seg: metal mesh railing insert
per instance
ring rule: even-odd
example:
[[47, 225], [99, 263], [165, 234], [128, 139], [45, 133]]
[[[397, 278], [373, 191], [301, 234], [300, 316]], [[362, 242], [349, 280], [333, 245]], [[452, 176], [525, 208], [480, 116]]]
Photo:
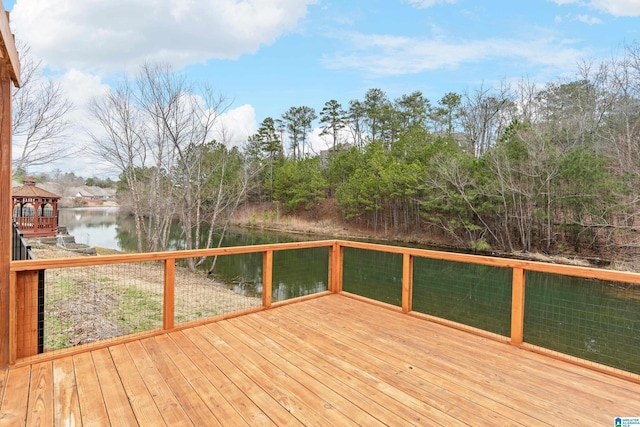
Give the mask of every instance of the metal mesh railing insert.
[[512, 269], [417, 257], [414, 260], [413, 285], [413, 310], [460, 323], [505, 336], [510, 336], [511, 310], [511, 291]]
[[344, 247], [343, 276], [343, 290], [351, 293], [398, 306], [402, 306], [402, 276], [403, 256], [399, 254], [354, 248]]
[[526, 279], [524, 338], [525, 342], [631, 372], [640, 374], [640, 358], [638, 354], [640, 347], [640, 285], [580, 278], [547, 273], [527, 272]]

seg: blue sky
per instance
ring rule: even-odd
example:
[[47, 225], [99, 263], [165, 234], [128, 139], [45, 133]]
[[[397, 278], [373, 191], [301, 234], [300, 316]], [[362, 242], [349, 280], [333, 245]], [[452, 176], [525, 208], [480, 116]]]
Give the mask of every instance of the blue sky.
[[382, 88], [391, 99], [419, 90], [434, 103], [449, 91], [460, 92], [525, 77], [538, 84], [575, 76], [578, 61], [600, 61], [619, 54], [625, 43], [640, 43], [640, 0], [486, 0], [243, 0], [3, 0], [5, 9], [11, 11], [12, 26], [17, 38], [28, 43], [34, 55], [47, 65], [47, 72], [61, 83], [78, 107], [76, 120], [81, 120], [82, 109], [90, 97], [105, 92], [124, 72], [131, 73], [146, 59], [167, 61], [196, 80], [209, 83], [234, 101], [225, 118], [237, 128], [236, 141], [240, 145], [266, 116], [277, 118], [291, 106], [307, 105], [320, 111], [327, 100], [336, 99], [346, 107], [350, 99], [362, 99], [369, 88]]

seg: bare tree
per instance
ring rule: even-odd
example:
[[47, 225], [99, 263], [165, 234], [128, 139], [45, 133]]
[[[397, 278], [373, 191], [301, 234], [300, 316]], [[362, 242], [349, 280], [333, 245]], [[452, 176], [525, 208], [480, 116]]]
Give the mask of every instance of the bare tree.
[[[186, 249], [196, 249], [204, 243], [207, 247], [213, 244], [213, 229], [219, 226], [224, 215], [237, 207], [246, 190], [240, 152], [225, 147], [228, 134], [220, 133], [224, 143], [215, 142], [215, 125], [220, 113], [228, 107], [226, 100], [207, 87], [196, 87], [183, 75], [175, 73], [167, 65], [146, 63], [141, 67], [134, 84], [127, 84], [108, 95], [93, 102], [91, 111], [101, 125], [104, 132], [100, 135], [93, 135], [95, 153], [118, 167], [128, 190], [136, 222], [140, 250], [162, 251], [168, 248], [170, 227], [174, 219], [179, 219], [184, 236]], [[194, 268], [203, 260], [189, 260], [190, 267]]]
[[206, 162], [208, 152], [211, 148], [210, 144], [213, 139], [214, 126], [220, 113], [229, 108], [225, 98], [217, 95], [208, 87], [195, 88], [184, 76], [175, 73], [167, 66], [160, 64], [145, 64], [141, 68], [138, 80], [140, 88], [140, 104], [143, 108], [154, 144], [157, 166], [168, 172], [170, 182], [174, 189], [173, 195], [178, 217], [184, 230], [186, 249], [193, 249], [199, 246], [203, 225], [207, 219], [205, 209], [206, 190], [212, 168]]
[[511, 115], [507, 112], [511, 104], [512, 93], [508, 85], [502, 84], [496, 92], [482, 85], [473, 92], [465, 92], [460, 118], [465, 136], [470, 145], [469, 150], [478, 158], [499, 140], [498, 139], [511, 120]]
[[66, 98], [60, 86], [51, 79], [43, 75], [41, 61], [34, 59], [28, 46], [21, 45], [21, 79], [22, 85], [13, 91], [12, 120], [14, 155], [12, 165], [15, 170], [44, 165], [66, 157], [75, 153], [70, 145], [65, 143], [66, 133], [70, 125], [67, 116], [73, 107], [72, 103]]
[[134, 218], [135, 230], [137, 239], [138, 251], [142, 252], [147, 233], [144, 220], [145, 214], [142, 203], [143, 197], [143, 185], [140, 174], [144, 167], [146, 158], [147, 137], [142, 126], [140, 114], [134, 102], [132, 90], [126, 81], [121, 87], [103, 97], [94, 99], [90, 104], [89, 108], [92, 116], [101, 125], [103, 133], [90, 135], [93, 143], [92, 151], [96, 156], [107, 161], [116, 167], [120, 172], [121, 178], [126, 184], [132, 200], [131, 207]]

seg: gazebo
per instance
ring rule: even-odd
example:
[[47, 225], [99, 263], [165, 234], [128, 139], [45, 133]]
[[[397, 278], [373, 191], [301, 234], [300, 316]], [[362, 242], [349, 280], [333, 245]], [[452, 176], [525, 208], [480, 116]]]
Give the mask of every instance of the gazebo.
[[25, 178], [23, 181], [23, 186], [13, 188], [12, 192], [13, 208], [13, 218], [20, 232], [26, 237], [55, 237], [57, 234], [58, 222], [58, 201], [61, 197], [36, 186], [36, 181], [32, 178]]

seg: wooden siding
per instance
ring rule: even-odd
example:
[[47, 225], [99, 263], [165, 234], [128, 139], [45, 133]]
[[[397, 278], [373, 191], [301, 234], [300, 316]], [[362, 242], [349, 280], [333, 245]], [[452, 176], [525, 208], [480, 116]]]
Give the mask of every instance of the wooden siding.
[[230, 319], [38, 363], [0, 370], [0, 426], [13, 425], [364, 425], [611, 425], [615, 416], [640, 416], [640, 384], [620, 379], [551, 358], [344, 296], [332, 294]]

